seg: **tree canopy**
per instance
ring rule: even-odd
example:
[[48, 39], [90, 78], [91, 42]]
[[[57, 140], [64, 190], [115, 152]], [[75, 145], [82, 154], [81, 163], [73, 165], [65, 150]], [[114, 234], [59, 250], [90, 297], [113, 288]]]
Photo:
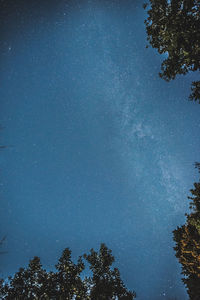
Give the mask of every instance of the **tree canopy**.
[[[179, 260], [182, 266], [183, 281], [187, 288], [187, 291], [191, 300], [195, 300], [200, 299], [200, 180], [198, 183], [194, 183], [194, 187], [191, 191], [192, 196], [188, 197], [191, 201], [190, 205], [191, 213], [186, 215], [186, 223], [182, 226], [173, 231], [174, 236], [174, 240], [176, 244], [174, 248], [176, 252], [176, 256]], [[197, 169], [199, 166], [197, 163]]]
[[111, 251], [107, 248], [105, 244], [101, 244], [99, 252], [95, 252], [92, 248], [89, 254], [84, 254], [84, 257], [89, 266], [92, 275], [88, 277], [80, 275], [85, 268], [85, 265], [83, 261], [83, 257], [79, 257], [77, 263], [74, 263], [71, 258], [71, 252], [69, 248], [66, 248], [63, 252], [56, 266], [56, 271], [55, 272], [43, 270], [39, 257], [34, 257], [30, 262], [27, 268], [20, 268], [18, 272], [15, 273], [13, 277], [10, 277], [6, 280], [1, 280], [0, 293], [1, 299], [13, 300], [14, 299], [33, 299], [42, 300], [46, 299], [51, 300], [55, 299], [64, 300], [112, 300], [116, 299], [121, 300], [131, 300], [136, 297], [135, 293], [127, 290], [120, 277], [119, 269], [115, 268], [111, 268], [114, 258]]
[[[200, 12], [200, 0], [150, 0], [150, 8], [147, 12], [148, 16], [145, 22], [147, 35], [147, 39], [153, 48], [156, 48], [160, 54], [167, 54], [167, 58], [162, 62], [161, 67], [160, 77], [167, 81], [175, 79], [176, 75], [181, 74], [185, 75], [190, 71], [195, 71], [199, 72], [200, 68]], [[200, 102], [200, 81], [193, 81], [191, 87], [191, 93], [189, 99]], [[144, 8], [148, 7], [148, 4], [144, 4]]]

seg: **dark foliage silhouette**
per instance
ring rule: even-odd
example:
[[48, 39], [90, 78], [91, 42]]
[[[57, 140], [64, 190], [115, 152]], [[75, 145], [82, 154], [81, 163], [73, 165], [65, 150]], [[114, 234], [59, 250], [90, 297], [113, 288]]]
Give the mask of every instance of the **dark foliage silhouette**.
[[[147, 38], [152, 47], [157, 49], [160, 54], [167, 53], [167, 58], [162, 63], [161, 68], [160, 77], [168, 81], [175, 78], [179, 73], [184, 75], [191, 71], [195, 71], [199, 72], [200, 68], [200, 22], [200, 0], [150, 0], [150, 8], [147, 12], [148, 16], [145, 22], [147, 34]], [[200, 81], [193, 81], [191, 87], [190, 100], [198, 101], [200, 104]], [[148, 6], [148, 4], [144, 4], [145, 10]]]
[[1, 299], [6, 299], [10, 300], [17, 299], [47, 299], [72, 300], [76, 299], [83, 300], [112, 300], [116, 299], [121, 300], [131, 300], [135, 298], [135, 293], [127, 290], [120, 277], [119, 269], [115, 268], [111, 268], [114, 258], [111, 251], [107, 248], [105, 244], [101, 244], [99, 252], [95, 252], [92, 248], [89, 255], [84, 254], [84, 257], [89, 264], [92, 275], [91, 277], [83, 277], [81, 274], [85, 267], [82, 256], [81, 258], [80, 256], [76, 264], [71, 259], [71, 252], [69, 248], [66, 248], [63, 252], [56, 266], [56, 270], [55, 272], [43, 270], [39, 257], [34, 257], [30, 262], [27, 268], [20, 268], [18, 272], [13, 277], [9, 277], [6, 281], [2, 280], [1, 282], [0, 295]]
[[[188, 197], [191, 201], [190, 205], [191, 213], [186, 215], [186, 223], [182, 226], [173, 231], [174, 236], [174, 240], [176, 244], [174, 248], [176, 252], [176, 256], [181, 264], [182, 266], [183, 281], [187, 288], [188, 294], [191, 300], [195, 300], [200, 299], [200, 182], [194, 183], [194, 187], [191, 191], [192, 196]], [[199, 170], [199, 164], [196, 163], [196, 166]]]

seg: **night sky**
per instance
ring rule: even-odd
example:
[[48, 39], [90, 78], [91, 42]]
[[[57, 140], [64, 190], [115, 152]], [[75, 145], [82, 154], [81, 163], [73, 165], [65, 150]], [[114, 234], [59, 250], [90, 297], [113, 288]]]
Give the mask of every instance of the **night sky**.
[[7, 237], [3, 248], [9, 252], [0, 256], [0, 275], [4, 278], [15, 273], [19, 267], [25, 266], [34, 255], [39, 256], [45, 268], [52, 269], [64, 248], [71, 247], [74, 259], [93, 247], [97, 249], [102, 241], [112, 250], [123, 280], [129, 289], [134, 289], [141, 300], [169, 299], [172, 295], [182, 300], [188, 299], [181, 280], [180, 267], [174, 254], [172, 232], [177, 226], [184, 223], [189, 204], [187, 197], [194, 181], [199, 179], [193, 163], [199, 160], [200, 105], [188, 100], [191, 81], [195, 79], [195, 74], [180, 76], [174, 81], [168, 83], [159, 78], [160, 65], [164, 57], [151, 48], [146, 49], [146, 35], [144, 21], [146, 14], [141, 1], [127, 0], [106, 0], [42, 1], [0, 0], [0, 123], [3, 128], [0, 133], [1, 144], [9, 146], [0, 154], [0, 234]]

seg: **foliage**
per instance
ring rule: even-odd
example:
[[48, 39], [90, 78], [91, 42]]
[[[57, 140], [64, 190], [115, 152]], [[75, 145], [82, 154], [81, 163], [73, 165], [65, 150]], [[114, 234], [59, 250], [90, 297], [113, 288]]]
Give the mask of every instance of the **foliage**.
[[39, 257], [34, 257], [30, 262], [27, 268], [20, 268], [18, 272], [13, 277], [9, 277], [7, 281], [1, 280], [0, 285], [0, 298], [10, 300], [16, 299], [17, 300], [25, 299], [46, 300], [54, 299], [65, 300], [79, 299], [84, 300], [110, 300], [114, 299], [123, 300], [131, 300], [135, 298], [135, 293], [128, 291], [121, 280], [119, 270], [115, 268], [111, 270], [111, 266], [114, 261], [111, 251], [102, 243], [99, 252], [95, 252], [92, 248], [89, 255], [84, 254], [84, 256], [89, 265], [93, 276], [84, 278], [80, 276], [85, 267], [82, 257], [80, 256], [76, 265], [71, 259], [71, 252], [69, 248], [67, 248], [63, 251], [62, 255], [57, 264], [55, 272], [48, 272], [42, 268], [42, 267]]
[[[191, 191], [192, 197], [188, 197], [188, 199], [192, 200], [190, 204], [191, 213], [186, 215], [187, 219], [185, 225], [182, 226], [173, 231], [174, 237], [174, 241], [176, 242], [176, 246], [173, 248], [176, 252], [176, 256], [179, 260], [182, 266], [183, 281], [187, 287], [187, 291], [191, 300], [195, 300], [200, 299], [200, 182], [194, 183], [194, 187]], [[199, 168], [199, 164], [196, 164], [197, 168]]]
[[[190, 71], [199, 71], [200, 69], [200, 24], [200, 4], [199, 0], [150, 0], [150, 8], [147, 12], [148, 16], [145, 22], [147, 34], [147, 38], [152, 47], [157, 49], [160, 54], [167, 54], [167, 58], [162, 63], [160, 77], [168, 81], [175, 78], [179, 73], [184, 75]], [[189, 98], [200, 103], [200, 81], [192, 82], [192, 92]], [[149, 4], [144, 4], [145, 9]]]
[[84, 255], [85, 259], [89, 262], [91, 271], [92, 271], [93, 275], [89, 280], [90, 284], [90, 295], [91, 299], [103, 300], [112, 299], [125, 300], [130, 300], [135, 298], [135, 293], [128, 291], [125, 287], [121, 279], [120, 278], [120, 274], [118, 268], [111, 269], [111, 266], [114, 261], [114, 257], [112, 255], [111, 251], [105, 246], [107, 245], [102, 244], [99, 253], [95, 252], [92, 248], [89, 255]]

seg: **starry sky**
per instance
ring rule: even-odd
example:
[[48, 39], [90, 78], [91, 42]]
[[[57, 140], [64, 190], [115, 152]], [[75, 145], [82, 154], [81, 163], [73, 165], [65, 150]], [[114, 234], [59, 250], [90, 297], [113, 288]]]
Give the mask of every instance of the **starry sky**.
[[158, 77], [160, 65], [164, 57], [151, 48], [145, 49], [147, 43], [144, 22], [146, 15], [139, 0], [72, 0], [45, 1], [0, 0], [0, 123], [3, 128], [0, 133], [1, 144], [8, 145], [0, 154], [0, 234], [7, 237], [3, 247], [8, 253], [0, 257], [0, 275], [5, 277], [15, 272], [35, 255], [40, 257], [45, 268], [52, 269], [63, 249], [70, 246], [74, 259], [92, 248], [97, 249], [102, 241], [112, 250], [123, 280], [129, 289], [134, 289], [141, 300], [169, 299], [173, 296], [184, 300], [188, 297], [181, 282], [180, 267], [173, 252], [172, 230], [184, 223], [189, 204], [187, 197], [194, 181], [198, 179], [194, 167], [194, 162], [199, 160], [199, 114], [200, 106], [196, 103], [188, 101], [190, 82], [196, 78], [194, 73], [178, 77], [175, 81], [167, 83]]

